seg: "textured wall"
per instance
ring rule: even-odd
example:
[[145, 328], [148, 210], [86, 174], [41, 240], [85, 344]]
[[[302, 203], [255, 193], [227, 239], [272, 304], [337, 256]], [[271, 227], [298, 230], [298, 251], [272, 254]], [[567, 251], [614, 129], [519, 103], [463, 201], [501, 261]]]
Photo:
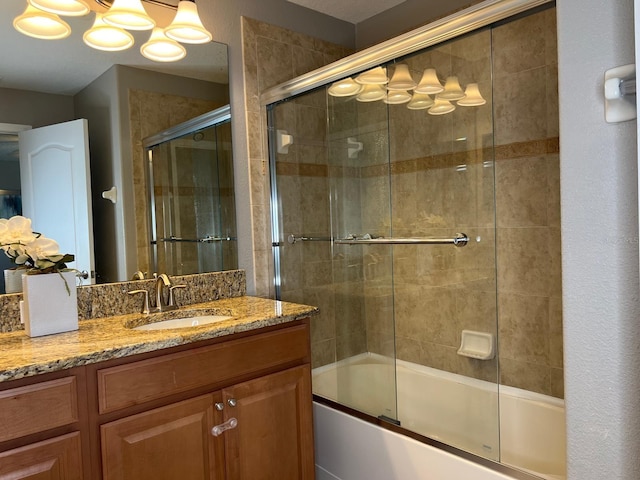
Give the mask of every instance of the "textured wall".
[[608, 124], [604, 122], [603, 74], [606, 69], [634, 62], [634, 1], [563, 0], [558, 2], [558, 27], [561, 157], [563, 295], [568, 448], [568, 480], [616, 479], [633, 480], [640, 478], [640, 374], [638, 279], [638, 215], [637, 124], [636, 120], [617, 124]]

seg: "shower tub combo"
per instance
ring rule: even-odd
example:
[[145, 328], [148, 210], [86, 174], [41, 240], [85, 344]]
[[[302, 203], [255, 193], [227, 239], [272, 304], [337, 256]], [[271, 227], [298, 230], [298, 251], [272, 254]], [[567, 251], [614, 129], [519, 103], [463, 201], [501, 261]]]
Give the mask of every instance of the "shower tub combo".
[[487, 0], [462, 11], [267, 90], [262, 95], [268, 118], [275, 291], [278, 299], [317, 305], [321, 314], [312, 321], [312, 352], [318, 476], [322, 480], [414, 480], [538, 478], [565, 479], [565, 438], [562, 378], [562, 318], [559, 225], [559, 178], [554, 2], [546, 0]]

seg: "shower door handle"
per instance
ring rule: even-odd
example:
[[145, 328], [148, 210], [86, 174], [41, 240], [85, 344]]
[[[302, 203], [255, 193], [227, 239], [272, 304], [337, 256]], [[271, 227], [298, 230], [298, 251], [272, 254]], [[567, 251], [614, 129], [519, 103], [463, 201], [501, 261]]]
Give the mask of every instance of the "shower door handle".
[[333, 242], [336, 244], [344, 244], [348, 245], [365, 244], [397, 245], [406, 244], [453, 244], [454, 246], [461, 247], [467, 245], [469, 239], [467, 235], [463, 233], [456, 233], [454, 237], [450, 238], [434, 238], [430, 237], [414, 238], [368, 238], [364, 239], [353, 238], [337, 239]]

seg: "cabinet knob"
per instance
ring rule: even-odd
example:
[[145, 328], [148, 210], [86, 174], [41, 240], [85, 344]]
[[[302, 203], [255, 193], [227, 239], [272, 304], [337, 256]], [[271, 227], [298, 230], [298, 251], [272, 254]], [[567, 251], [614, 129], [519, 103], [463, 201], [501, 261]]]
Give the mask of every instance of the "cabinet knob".
[[215, 409], [218, 411], [222, 411], [224, 408], [224, 403], [220, 402], [216, 402], [215, 405]]
[[225, 432], [224, 431], [232, 429], [236, 427], [238, 423], [237, 419], [232, 417], [232, 418], [221, 424], [214, 426], [211, 431], [212, 435], [217, 437], [218, 436]]
[[237, 403], [236, 399], [232, 398], [231, 398], [227, 400], [228, 405], [231, 407], [235, 407], [237, 404]]

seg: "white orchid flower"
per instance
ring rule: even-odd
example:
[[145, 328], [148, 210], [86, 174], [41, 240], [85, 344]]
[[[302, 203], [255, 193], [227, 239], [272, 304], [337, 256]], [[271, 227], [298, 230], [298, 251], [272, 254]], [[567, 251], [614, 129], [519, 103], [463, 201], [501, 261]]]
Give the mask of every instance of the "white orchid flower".
[[42, 236], [40, 236], [25, 246], [25, 251], [28, 256], [35, 261], [42, 260], [48, 260], [55, 256], [59, 255], [59, 245], [55, 240]]
[[0, 245], [26, 244], [34, 240], [38, 236], [32, 231], [31, 224], [31, 220], [22, 216], [15, 216], [8, 219], [0, 219]]

